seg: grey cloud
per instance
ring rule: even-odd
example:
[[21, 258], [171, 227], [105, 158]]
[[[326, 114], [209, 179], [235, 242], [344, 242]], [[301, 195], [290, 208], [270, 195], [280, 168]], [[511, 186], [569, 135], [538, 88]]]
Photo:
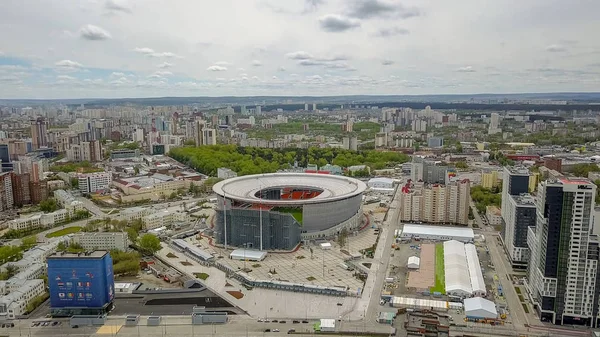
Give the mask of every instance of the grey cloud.
[[20, 81], [20, 79], [16, 76], [12, 75], [9, 75], [5, 76], [0, 76], [0, 82], [9, 82]]
[[109, 39], [111, 38], [111, 34], [103, 28], [89, 24], [80, 28], [79, 33], [81, 38], [88, 40], [95, 41], [99, 41]]
[[221, 71], [227, 71], [227, 68], [222, 66], [214, 65], [207, 68], [208, 71], [216, 71], [214, 72]]
[[316, 11], [317, 10], [319, 6], [323, 5], [325, 2], [325, 0], [305, 0], [305, 7], [303, 12], [302, 13], [304, 14]]
[[298, 65], [305, 66], [317, 66], [325, 64], [323, 62], [311, 59], [303, 59], [298, 62]]
[[136, 47], [134, 50], [135, 52], [143, 54], [148, 55], [154, 54], [156, 52], [153, 49], [145, 47]]
[[292, 59], [297, 60], [301, 60], [312, 59], [313, 57], [312, 55], [304, 51], [297, 51], [295, 52], [294, 52], [286, 54], [286, 57]]
[[56, 62], [55, 65], [57, 68], [67, 70], [74, 70], [82, 68], [83, 66], [82, 64], [71, 60], [63, 60]]
[[334, 14], [329, 14], [320, 18], [319, 22], [321, 29], [327, 32], [341, 32], [360, 27], [361, 25], [359, 20], [354, 19], [340, 15]]
[[110, 12], [117, 12], [132, 13], [131, 9], [125, 1], [119, 0], [107, 0], [105, 3], [105, 9], [106, 9]]
[[160, 64], [159, 63], [158, 68], [165, 69], [172, 67], [174, 64], [168, 62], [164, 62]]
[[286, 68], [282, 66], [281, 65], [278, 69], [279, 72], [285, 72], [286, 70]]
[[60, 80], [65, 80], [72, 81], [76, 79], [76, 78], [71, 76], [65, 75], [61, 75], [57, 76], [57, 79]]
[[411, 33], [408, 29], [397, 27], [393, 27], [391, 28], [383, 28], [376, 32], [374, 35], [378, 37], [388, 37], [400, 35], [407, 35]]
[[381, 0], [350, 0], [349, 16], [362, 19], [379, 18], [396, 18], [405, 19], [422, 15], [419, 9], [414, 7], [406, 7], [397, 1]]
[[163, 57], [170, 58], [183, 58], [183, 57], [171, 52], [157, 52], [153, 49], [146, 47], [137, 47], [132, 51], [152, 57], [156, 57], [159, 58]]
[[392, 65], [394, 64], [394, 61], [390, 60], [383, 60], [382, 59], [381, 64], [385, 66]]
[[551, 52], [563, 52], [567, 51], [567, 48], [561, 45], [554, 44], [546, 47], [546, 51]]
[[476, 72], [476, 70], [471, 66], [464, 66], [466, 67], [461, 67], [455, 70], [458, 72], [462, 72], [467, 73]]
[[252, 62], [252, 66], [257, 67], [258, 67], [262, 66], [262, 62], [258, 60], [253, 60]]

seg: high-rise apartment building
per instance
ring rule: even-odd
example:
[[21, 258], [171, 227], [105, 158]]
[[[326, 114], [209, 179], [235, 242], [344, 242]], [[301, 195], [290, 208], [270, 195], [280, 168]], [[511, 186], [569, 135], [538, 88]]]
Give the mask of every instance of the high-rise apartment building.
[[501, 211], [503, 222], [501, 238], [510, 261], [514, 268], [526, 268], [530, 256], [526, 238], [527, 236], [528, 227], [536, 225], [536, 214], [533, 197], [527, 193], [529, 192], [529, 185], [530, 173], [527, 168], [519, 167], [504, 167], [504, 173], [502, 195], [502, 202]]
[[444, 224], [449, 223], [467, 225], [470, 205], [470, 180], [466, 180], [451, 182], [445, 185], [437, 184], [408, 183], [402, 188], [401, 203], [402, 205], [400, 219], [404, 222], [418, 221], [423, 222]]
[[47, 135], [48, 123], [43, 117], [39, 117], [31, 121], [31, 133], [33, 148], [34, 150], [48, 146]]
[[598, 236], [591, 234], [593, 230], [594, 200], [596, 193], [596, 186], [585, 178], [561, 178], [557, 180], [549, 180], [539, 184], [537, 198], [537, 222], [535, 227], [530, 227], [528, 231], [527, 242], [531, 252], [527, 273], [527, 291], [541, 320], [558, 324], [597, 326], [600, 288], [597, 275], [599, 255]]
[[13, 172], [4, 172], [0, 174], [0, 211], [5, 211], [13, 208], [14, 206], [12, 178]]
[[428, 160], [422, 157], [414, 156], [411, 165], [411, 179], [416, 182], [421, 181], [425, 183], [438, 184], [442, 184], [446, 183], [448, 166], [439, 165], [434, 161]]
[[23, 174], [13, 174], [12, 177], [13, 197], [14, 205], [18, 207], [22, 207], [24, 205], [31, 203], [30, 186], [29, 188], [30, 180], [30, 173], [25, 173]]

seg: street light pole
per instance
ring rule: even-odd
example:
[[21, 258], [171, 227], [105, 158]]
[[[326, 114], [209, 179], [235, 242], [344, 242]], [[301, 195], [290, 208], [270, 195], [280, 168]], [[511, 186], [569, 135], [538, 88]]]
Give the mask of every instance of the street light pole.
[[224, 191], [223, 213], [224, 215], [224, 225], [223, 223], [224, 229], [224, 247], [226, 251], [227, 249], [227, 214], [226, 216], [227, 208], [226, 194]]

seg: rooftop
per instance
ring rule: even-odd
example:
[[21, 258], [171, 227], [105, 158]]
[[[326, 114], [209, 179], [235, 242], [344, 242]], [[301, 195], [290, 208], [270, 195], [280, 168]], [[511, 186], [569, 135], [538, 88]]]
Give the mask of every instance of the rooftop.
[[405, 224], [403, 227], [403, 234], [424, 235], [436, 235], [457, 237], [461, 237], [474, 238], [474, 233], [471, 228], [463, 227], [451, 227], [439, 226], [425, 225]]
[[535, 198], [530, 194], [522, 193], [524, 194], [516, 195], [512, 195], [510, 196], [515, 202], [518, 206], [529, 206], [534, 207], [535, 205]]
[[94, 251], [86, 253], [76, 253], [58, 252], [48, 256], [48, 259], [76, 259], [97, 258], [101, 258], [108, 254], [108, 251], [104, 251], [96, 250], [98, 251]]

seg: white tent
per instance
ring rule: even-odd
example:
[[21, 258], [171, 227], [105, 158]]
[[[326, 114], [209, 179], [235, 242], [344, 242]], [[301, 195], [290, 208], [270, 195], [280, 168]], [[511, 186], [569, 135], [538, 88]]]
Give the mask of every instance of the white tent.
[[472, 291], [464, 244], [454, 240], [444, 242], [444, 257], [445, 279], [445, 289], [447, 294], [457, 296], [466, 297], [471, 295]]
[[412, 256], [408, 258], [407, 268], [410, 269], [418, 269], [420, 265], [420, 258], [415, 256]]
[[480, 297], [475, 297], [473, 298], [468, 298], [464, 300], [465, 315], [470, 318], [484, 318], [497, 319], [498, 315], [494, 302], [484, 299]]
[[476, 296], [486, 296], [486, 288], [480, 265], [479, 259], [477, 254], [476, 247], [472, 244], [465, 244], [465, 250], [470, 279], [471, 286], [472, 290], [472, 294]]
[[321, 243], [320, 246], [322, 250], [330, 250], [332, 248], [332, 244], [328, 242], [323, 242], [325, 243]]

